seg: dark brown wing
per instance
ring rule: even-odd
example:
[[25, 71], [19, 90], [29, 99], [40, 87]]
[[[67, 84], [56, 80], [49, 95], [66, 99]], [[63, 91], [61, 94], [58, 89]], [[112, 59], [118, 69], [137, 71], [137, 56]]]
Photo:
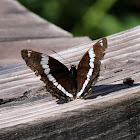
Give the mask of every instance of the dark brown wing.
[[107, 40], [108, 39], [104, 38], [100, 40], [89, 49], [82, 58], [78, 66], [77, 71], [77, 81], [78, 87], [77, 94], [77, 98], [86, 96], [87, 93], [86, 93], [91, 86], [91, 84], [96, 82], [99, 75], [101, 62], [99, 61], [102, 60], [105, 53], [105, 49], [107, 48]]
[[72, 84], [73, 79], [70, 76], [68, 68], [57, 60], [47, 55], [37, 52], [30, 50], [23, 50], [22, 49], [21, 54], [27, 65], [28, 66], [35, 72], [37, 76], [39, 75], [41, 76], [41, 80], [46, 84], [46, 87], [47, 89], [52, 91], [52, 95], [57, 97], [59, 99], [63, 99], [67, 101], [69, 100], [73, 100], [73, 95], [70, 87], [71, 87], [73, 83]]

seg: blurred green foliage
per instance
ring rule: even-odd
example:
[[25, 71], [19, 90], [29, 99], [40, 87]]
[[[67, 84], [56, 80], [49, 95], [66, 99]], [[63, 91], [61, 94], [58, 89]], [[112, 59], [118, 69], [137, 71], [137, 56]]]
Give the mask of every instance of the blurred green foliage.
[[140, 0], [135, 0], [131, 1], [125, 0], [118, 1], [120, 0], [60, 0], [18, 0], [19, 2], [32, 11], [47, 20], [57, 25], [70, 32], [75, 36], [88, 36], [94, 39], [100, 38], [106, 36], [125, 30], [136, 26], [140, 24]]

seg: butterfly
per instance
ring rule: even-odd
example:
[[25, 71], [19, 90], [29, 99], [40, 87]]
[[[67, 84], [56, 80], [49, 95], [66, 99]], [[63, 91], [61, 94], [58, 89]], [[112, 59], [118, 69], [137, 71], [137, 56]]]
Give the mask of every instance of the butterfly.
[[107, 47], [107, 40], [106, 38], [102, 38], [96, 43], [90, 47], [88, 51], [84, 54], [79, 63], [76, 69], [76, 65], [72, 65], [70, 69], [69, 69], [63, 64], [54, 58], [48, 55], [34, 51], [30, 50], [22, 50], [21, 53], [22, 57], [30, 68], [30, 69], [34, 71], [37, 76], [40, 75], [41, 77], [40, 81], [41, 79], [46, 85], [46, 89], [51, 92], [52, 96], [54, 96], [58, 99], [61, 99], [67, 101], [65, 102], [71, 101], [77, 98], [86, 98], [87, 94], [88, 91], [93, 83], [95, 84], [99, 76], [101, 61], [105, 55], [105, 51]]

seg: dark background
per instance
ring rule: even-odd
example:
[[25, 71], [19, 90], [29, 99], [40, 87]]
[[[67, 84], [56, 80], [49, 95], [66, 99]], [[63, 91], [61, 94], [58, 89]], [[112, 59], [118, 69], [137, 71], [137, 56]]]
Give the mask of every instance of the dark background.
[[47, 20], [53, 23], [70, 32], [75, 36], [88, 36], [92, 39], [96, 39], [116, 33], [136, 26], [140, 24], [140, 0], [18, 0], [18, 1], [30, 10]]

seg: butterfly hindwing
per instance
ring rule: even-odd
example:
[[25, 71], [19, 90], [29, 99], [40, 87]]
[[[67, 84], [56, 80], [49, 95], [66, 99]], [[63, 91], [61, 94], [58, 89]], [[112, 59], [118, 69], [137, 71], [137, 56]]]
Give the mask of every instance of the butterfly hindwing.
[[88, 91], [92, 84], [93, 83], [95, 84], [99, 75], [101, 62], [99, 61], [102, 60], [105, 53], [105, 49], [107, 48], [107, 40], [108, 39], [104, 38], [100, 40], [91, 47], [84, 55], [80, 61], [78, 65], [77, 72], [77, 81], [78, 85], [76, 86], [78, 86], [77, 93], [77, 98], [82, 97], [83, 97], [88, 94], [86, 92]]
[[73, 85], [72, 81], [75, 82], [75, 80], [71, 78], [69, 73], [70, 73], [67, 67], [57, 60], [52, 57], [49, 56], [41, 53], [30, 50], [22, 50], [21, 54], [27, 65], [28, 66], [37, 74], [35, 75], [39, 75], [41, 76], [41, 80], [46, 84], [46, 88], [49, 89], [51, 89], [53, 91], [52, 94], [54, 96], [56, 96], [56, 98], [66, 100], [71, 100], [73, 99], [73, 95], [71, 89], [72, 83]]

